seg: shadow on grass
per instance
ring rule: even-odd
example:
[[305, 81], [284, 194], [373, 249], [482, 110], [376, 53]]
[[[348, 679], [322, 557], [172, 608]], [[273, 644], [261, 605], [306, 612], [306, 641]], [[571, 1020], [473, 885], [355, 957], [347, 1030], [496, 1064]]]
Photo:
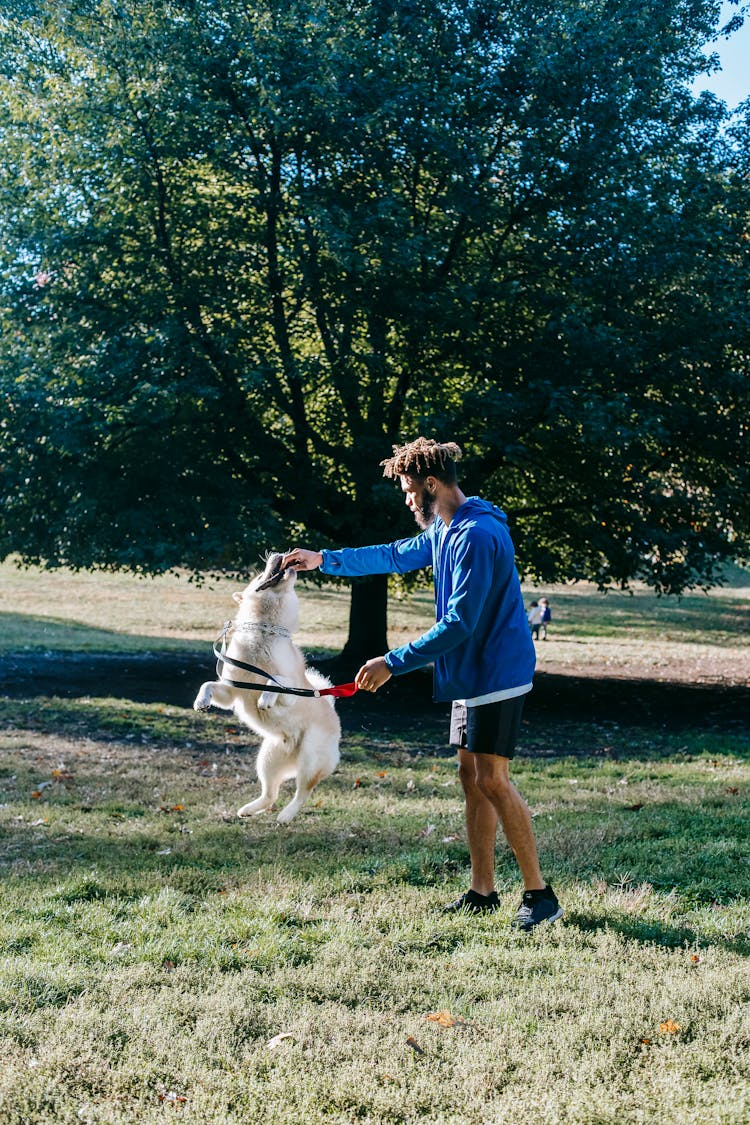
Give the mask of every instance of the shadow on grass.
[[[0, 694], [13, 698], [65, 697], [111, 697], [143, 703], [163, 703], [189, 709], [200, 684], [215, 674], [215, 663], [209, 646], [198, 652], [194, 647], [168, 653], [150, 651], [162, 642], [154, 638], [130, 638], [144, 649], [130, 653], [54, 652], [6, 653], [0, 660]], [[530, 723], [569, 720], [627, 723], [631, 727], [658, 725], [679, 729], [747, 728], [750, 718], [750, 688], [743, 685], [714, 685], [570, 676], [538, 672], [533, 691], [527, 700], [525, 714]], [[344, 726], [365, 728], [368, 722], [376, 721], [395, 729], [404, 723], [447, 717], [449, 705], [432, 703], [432, 678], [429, 673], [419, 672], [390, 681], [377, 695], [359, 695], [338, 705]]]
[[671, 949], [679, 949], [689, 947], [707, 948], [718, 945], [741, 956], [750, 956], [750, 938], [744, 935], [729, 937], [703, 936], [693, 928], [674, 926], [654, 921], [623, 918], [620, 914], [606, 918], [594, 917], [566, 910], [565, 923], [570, 926], [574, 926], [583, 932], [599, 932], [613, 930], [632, 940], [645, 944], [659, 945]]

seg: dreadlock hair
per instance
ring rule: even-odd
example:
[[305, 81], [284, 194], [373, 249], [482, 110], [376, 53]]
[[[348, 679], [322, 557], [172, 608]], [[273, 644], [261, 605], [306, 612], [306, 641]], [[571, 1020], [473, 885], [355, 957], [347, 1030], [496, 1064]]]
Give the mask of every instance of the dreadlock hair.
[[393, 456], [381, 462], [384, 477], [392, 478], [406, 475], [422, 482], [427, 476], [433, 476], [445, 484], [456, 484], [456, 473], [455, 462], [461, 459], [462, 452], [459, 446], [453, 442], [441, 443], [421, 436], [404, 446], [393, 446]]

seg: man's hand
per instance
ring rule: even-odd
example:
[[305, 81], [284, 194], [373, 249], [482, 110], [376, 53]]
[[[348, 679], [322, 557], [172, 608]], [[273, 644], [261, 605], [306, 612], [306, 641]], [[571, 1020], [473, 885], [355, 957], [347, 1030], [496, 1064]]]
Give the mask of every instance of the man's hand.
[[299, 548], [295, 548], [283, 556], [281, 563], [281, 569], [293, 568], [297, 571], [307, 571], [316, 569], [321, 566], [323, 559], [322, 554], [318, 552]]
[[355, 684], [361, 690], [375, 692], [390, 679], [392, 674], [383, 657], [378, 657], [370, 660], [361, 667], [355, 678]]

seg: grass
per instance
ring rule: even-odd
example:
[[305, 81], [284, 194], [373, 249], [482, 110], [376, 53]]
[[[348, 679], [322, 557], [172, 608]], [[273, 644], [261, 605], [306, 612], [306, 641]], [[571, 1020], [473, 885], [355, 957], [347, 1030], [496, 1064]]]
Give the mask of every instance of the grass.
[[[281, 830], [266, 816], [240, 823], [234, 811], [255, 792], [252, 738], [226, 716], [119, 699], [0, 699], [0, 861], [4, 878], [0, 925], [0, 1120], [3, 1124], [188, 1122], [209, 1125], [431, 1122], [514, 1125], [531, 1115], [549, 1125], [640, 1125], [666, 1117], [672, 1125], [744, 1125], [750, 1117], [750, 905], [748, 901], [748, 746], [739, 733], [576, 721], [564, 743], [586, 746], [582, 755], [559, 756], [560, 730], [530, 714], [514, 775], [531, 808], [544, 865], [567, 911], [564, 923], [524, 937], [509, 929], [519, 896], [518, 873], [505, 845], [498, 843], [499, 914], [488, 918], [446, 918], [439, 907], [467, 885], [467, 857], [460, 794], [440, 710], [418, 712], [410, 721], [340, 703], [348, 723], [341, 767], [291, 825]], [[11, 588], [5, 603], [32, 621], [21, 642], [50, 648], [49, 620], [34, 603], [44, 581], [60, 634], [72, 650], [82, 638], [120, 652], [152, 635], [155, 643], [196, 648], [224, 616], [228, 590], [198, 591], [174, 578], [155, 586], [116, 576], [57, 577], [12, 572], [9, 577], [30, 583], [27, 603]], [[617, 635], [620, 601], [586, 602], [592, 591], [554, 591], [555, 631], [540, 656], [581, 639], [614, 649], [642, 624], [634, 619]], [[309, 636], [344, 635], [341, 594], [335, 589], [303, 605]], [[670, 645], [739, 651], [733, 625], [702, 628], [697, 609]], [[708, 616], [742, 608], [740, 597], [730, 590], [698, 602]], [[395, 606], [396, 627], [408, 629], [429, 606]], [[640, 640], [645, 646], [663, 644], [663, 621], [655, 618]]]

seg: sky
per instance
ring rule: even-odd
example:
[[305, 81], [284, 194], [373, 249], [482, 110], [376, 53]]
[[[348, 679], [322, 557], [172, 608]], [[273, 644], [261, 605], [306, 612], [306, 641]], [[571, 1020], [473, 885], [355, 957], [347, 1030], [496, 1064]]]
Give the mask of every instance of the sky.
[[[696, 93], [706, 88], [725, 101], [730, 109], [734, 109], [739, 102], [750, 96], [750, 13], [747, 14], [743, 27], [728, 39], [721, 39], [709, 48], [709, 53], [718, 53], [721, 59], [722, 69], [712, 75], [697, 82], [695, 87]], [[722, 6], [722, 26], [744, 7], [725, 2]]]

